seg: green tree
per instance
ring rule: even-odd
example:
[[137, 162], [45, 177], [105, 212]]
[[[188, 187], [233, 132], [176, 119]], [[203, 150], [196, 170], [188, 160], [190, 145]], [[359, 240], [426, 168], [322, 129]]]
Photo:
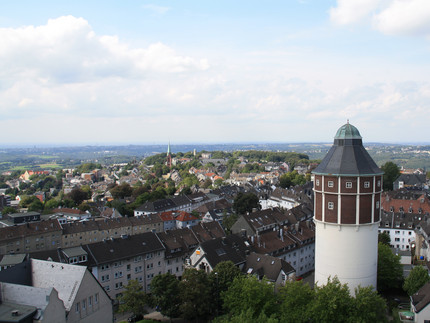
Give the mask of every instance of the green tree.
[[306, 284], [301, 281], [287, 281], [284, 287], [280, 288], [279, 292], [278, 297], [280, 304], [280, 321], [286, 323], [290, 322], [293, 323], [306, 322], [310, 322], [311, 314], [309, 310], [314, 299], [314, 291], [310, 288], [309, 284]]
[[237, 214], [244, 214], [248, 212], [252, 212], [253, 208], [259, 209], [260, 207], [259, 200], [257, 196], [255, 194], [251, 193], [245, 193], [239, 192], [236, 196], [233, 203], [233, 208]]
[[226, 214], [224, 215], [222, 223], [227, 232], [230, 232], [232, 225], [237, 221], [238, 217], [238, 215], [234, 213], [228, 215]]
[[23, 197], [22, 195], [19, 205], [22, 208], [27, 208], [31, 205], [30, 204], [36, 201], [40, 201], [36, 196], [32, 195], [24, 195]]
[[350, 321], [359, 323], [360, 322], [364, 323], [369, 322], [387, 322], [387, 307], [386, 302], [377, 292], [373, 290], [371, 286], [365, 287], [360, 287], [355, 289], [355, 298], [353, 298], [354, 307], [354, 311], [352, 311]]
[[88, 193], [79, 188], [75, 188], [66, 196], [74, 202], [75, 206], [79, 205], [85, 200], [88, 198]]
[[168, 273], [155, 276], [151, 283], [151, 288], [152, 302], [154, 306], [158, 306], [162, 314], [172, 318], [179, 316], [180, 312], [179, 307], [181, 303], [179, 283], [178, 279], [173, 274]]
[[233, 316], [228, 316], [221, 317], [211, 322], [216, 323], [245, 323], [243, 322], [250, 323], [275, 323], [282, 322], [272, 315], [271, 317], [267, 317], [266, 313], [261, 313], [258, 317], [254, 317], [254, 314], [251, 308], [247, 310]]
[[306, 183], [306, 179], [305, 175], [300, 174], [296, 171], [292, 171], [284, 174], [280, 177], [280, 186], [283, 188], [288, 188], [291, 186], [302, 185]]
[[1, 210], [1, 212], [3, 215], [8, 214], [16, 213], [17, 211], [16, 209], [12, 207], [7, 206], [5, 207]]
[[385, 164], [381, 166], [382, 171], [384, 171], [383, 180], [383, 186], [384, 190], [393, 190], [393, 182], [398, 178], [400, 174], [400, 170], [399, 168], [395, 163], [391, 162], [386, 162]]
[[215, 311], [218, 315], [222, 309], [222, 305], [221, 294], [227, 291], [233, 282], [235, 278], [242, 274], [239, 268], [231, 261], [224, 261], [217, 264], [209, 275], [209, 281], [211, 285], [213, 300]]
[[430, 277], [426, 268], [422, 266], [415, 266], [411, 271], [409, 275], [405, 280], [403, 285], [403, 289], [407, 292], [409, 296], [411, 296], [417, 292], [420, 288], [430, 281]]
[[400, 262], [400, 256], [393, 254], [389, 246], [388, 246], [380, 242], [378, 244], [378, 254], [377, 277], [377, 283], [378, 291], [382, 292], [392, 288], [397, 288], [401, 286], [402, 276], [403, 278], [402, 268]]
[[229, 289], [224, 293], [222, 295], [224, 309], [233, 316], [239, 315], [244, 312], [252, 311], [252, 317], [257, 318], [260, 314], [264, 314], [269, 317], [273, 314], [277, 313], [278, 308], [276, 302], [273, 283], [269, 283], [265, 278], [261, 282], [254, 276], [237, 276], [234, 280]]
[[28, 204], [28, 212], [35, 211], [39, 212], [43, 210], [43, 204], [39, 199], [35, 199], [29, 206]]
[[311, 309], [312, 321], [319, 322], [335, 323], [336, 322], [343, 323], [349, 320], [351, 312], [350, 312], [353, 307], [353, 299], [351, 296], [347, 285], [340, 283], [337, 277], [328, 280], [327, 284], [321, 287], [316, 285], [315, 290], [315, 299], [312, 305]]
[[133, 190], [131, 186], [127, 183], [123, 183], [121, 184], [116, 186], [110, 190], [110, 194], [111, 193], [113, 198], [116, 199], [123, 199], [132, 195]]
[[130, 311], [136, 314], [145, 314], [146, 312], [145, 307], [148, 303], [149, 299], [139, 282], [136, 280], [130, 280], [125, 289], [125, 290], [120, 298], [120, 304], [119, 311], [126, 312]]
[[58, 207], [59, 206], [59, 202], [55, 199], [51, 199], [45, 202], [45, 209], [54, 209]]
[[378, 242], [380, 242], [388, 246], [390, 246], [391, 242], [390, 236], [387, 232], [383, 232], [378, 234]]
[[185, 320], [200, 319], [205, 319], [210, 315], [212, 306], [211, 291], [207, 274], [203, 271], [194, 269], [186, 269], [179, 284], [180, 290], [180, 295], [182, 302], [180, 306], [181, 315]]

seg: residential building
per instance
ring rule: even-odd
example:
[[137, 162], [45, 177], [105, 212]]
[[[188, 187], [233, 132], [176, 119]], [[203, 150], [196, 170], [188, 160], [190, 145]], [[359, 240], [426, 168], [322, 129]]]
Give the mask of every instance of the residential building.
[[407, 213], [401, 212], [391, 212], [381, 211], [381, 221], [379, 225], [378, 233], [386, 232], [390, 236], [391, 246], [396, 249], [404, 251], [411, 250], [414, 245], [415, 247], [416, 239], [416, 230], [419, 226], [419, 224], [422, 220], [424, 216], [420, 214]]
[[414, 314], [413, 323], [427, 323], [430, 316], [430, 283], [427, 283], [413, 295], [410, 297], [411, 301], [411, 310]]
[[295, 270], [291, 265], [282, 259], [268, 255], [251, 252], [246, 258], [246, 262], [244, 267], [243, 272], [249, 275], [255, 275], [260, 280], [264, 278], [271, 282], [275, 284], [276, 287], [284, 286], [287, 281], [295, 281], [296, 277]]
[[[30, 260], [0, 272], [0, 282], [23, 286], [4, 286], [8, 289], [9, 299], [19, 304], [29, 304], [37, 308], [44, 308], [46, 311], [39, 313], [42, 317], [46, 314], [51, 316], [49, 320], [45, 317], [44, 322], [113, 322], [113, 309], [111, 300], [95, 278], [85, 267], [66, 264], [49, 261], [30, 259]], [[65, 311], [61, 313], [61, 302]], [[32, 287], [36, 289], [24, 288], [24, 286]], [[51, 306], [51, 295], [53, 296]]]
[[12, 253], [19, 253], [35, 251], [55, 249], [61, 246], [61, 241], [62, 229], [57, 220], [45, 220], [47, 221], [30, 222], [20, 225], [0, 228], [0, 254], [4, 255]]
[[233, 234], [228, 236], [210, 240], [200, 243], [198, 247], [194, 251], [189, 258], [188, 265], [194, 268], [203, 270], [207, 272], [211, 272], [217, 264], [223, 261], [231, 261], [242, 270], [246, 261], [246, 256], [250, 251], [250, 245], [243, 237]]

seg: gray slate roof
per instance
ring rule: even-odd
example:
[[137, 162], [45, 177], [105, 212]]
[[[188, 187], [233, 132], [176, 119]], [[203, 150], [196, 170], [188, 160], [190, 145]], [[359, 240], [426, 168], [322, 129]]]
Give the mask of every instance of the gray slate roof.
[[383, 173], [376, 164], [363, 146], [361, 137], [357, 129], [353, 126], [347, 123], [338, 130], [333, 145], [325, 157], [313, 172], [314, 174], [325, 175], [341, 175], [345, 176], [349, 175], [356, 176], [374, 175], [383, 174]]

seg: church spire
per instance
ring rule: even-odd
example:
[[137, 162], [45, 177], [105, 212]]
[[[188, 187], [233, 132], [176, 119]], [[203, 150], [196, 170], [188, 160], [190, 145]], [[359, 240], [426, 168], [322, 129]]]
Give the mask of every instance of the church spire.
[[170, 142], [169, 140], [167, 152], [167, 157], [166, 164], [170, 169], [172, 165], [171, 151], [170, 146]]

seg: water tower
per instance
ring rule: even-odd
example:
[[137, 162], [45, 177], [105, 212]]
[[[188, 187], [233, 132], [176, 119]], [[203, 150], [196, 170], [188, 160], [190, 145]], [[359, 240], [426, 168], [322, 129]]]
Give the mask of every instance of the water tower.
[[359, 284], [363, 287], [372, 285], [376, 289], [377, 273], [378, 229], [380, 218], [380, 211], [383, 173], [376, 164], [362, 145], [362, 138], [357, 128], [348, 123], [339, 128], [335, 136], [333, 145], [318, 167], [313, 171], [314, 177], [314, 219], [316, 227], [315, 268], [315, 284], [324, 285], [330, 277], [337, 276], [342, 284], [347, 283], [352, 294]]

